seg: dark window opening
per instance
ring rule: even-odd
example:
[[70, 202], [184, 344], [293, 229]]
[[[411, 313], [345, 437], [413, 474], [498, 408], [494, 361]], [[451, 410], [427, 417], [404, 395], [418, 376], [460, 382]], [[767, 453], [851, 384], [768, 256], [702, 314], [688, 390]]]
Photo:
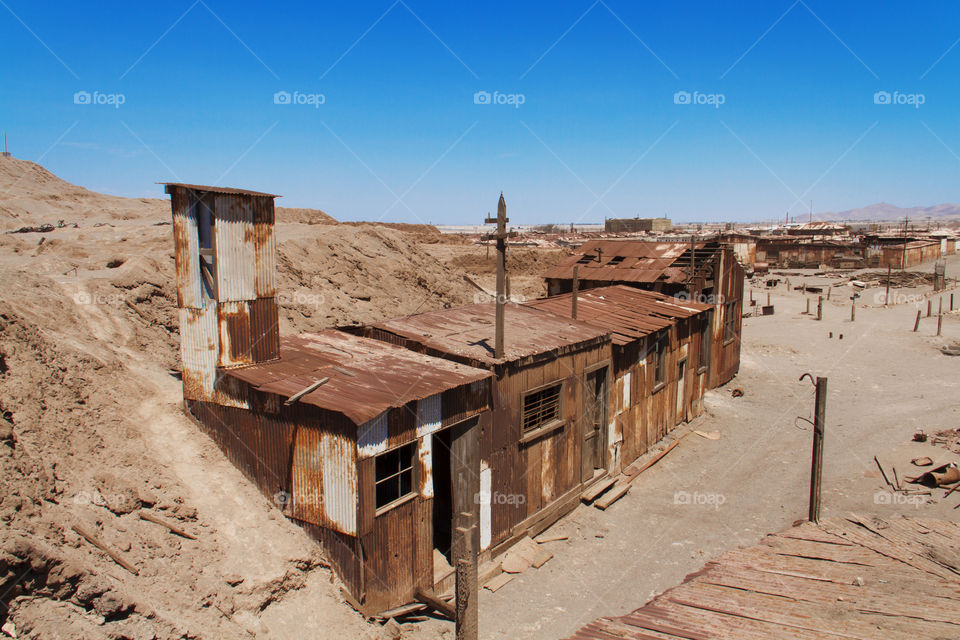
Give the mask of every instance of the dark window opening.
[[586, 254], [581, 257], [576, 264], [588, 264], [594, 261], [595, 258], [596, 257], [590, 254]]
[[414, 489], [414, 463], [416, 459], [416, 443], [414, 442], [381, 454], [375, 458], [375, 485], [376, 505], [377, 509], [387, 506], [413, 493]]
[[654, 365], [654, 384], [659, 385], [665, 383], [665, 361], [666, 339], [662, 336], [655, 339], [653, 351]]
[[204, 299], [216, 300], [216, 265], [214, 247], [214, 215], [209, 197], [200, 198], [191, 192], [190, 199], [190, 207], [197, 226], [198, 254], [201, 285], [201, 291]]
[[560, 419], [560, 411], [562, 382], [548, 387], [528, 393], [524, 398], [522, 420], [522, 428], [524, 432], [530, 431], [547, 425]]
[[700, 346], [698, 362], [699, 367], [704, 368], [708, 368], [710, 363], [710, 358], [712, 347], [712, 313], [706, 313], [701, 316], [700, 337]]
[[608, 261], [608, 266], [613, 266], [618, 265], [624, 261], [626, 257], [622, 256], [615, 256]]

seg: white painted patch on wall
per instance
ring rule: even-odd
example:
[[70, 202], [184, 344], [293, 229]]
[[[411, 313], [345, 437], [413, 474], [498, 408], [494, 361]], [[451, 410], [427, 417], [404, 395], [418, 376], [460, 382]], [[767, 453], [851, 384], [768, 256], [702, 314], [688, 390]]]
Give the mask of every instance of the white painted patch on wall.
[[630, 406], [631, 398], [631, 386], [632, 372], [627, 372], [623, 377], [623, 396], [622, 400], [624, 410]]
[[428, 434], [419, 440], [418, 456], [419, 455], [421, 473], [420, 484], [420, 493], [423, 498], [428, 499], [434, 497], [434, 491], [432, 477], [432, 435]]
[[488, 549], [491, 542], [491, 495], [492, 483], [491, 470], [487, 462], [481, 460], [480, 471], [480, 546], [482, 550]]
[[416, 430], [418, 438], [438, 430], [441, 425], [442, 414], [441, 399], [440, 393], [417, 401], [417, 425]]
[[360, 458], [368, 458], [378, 454], [386, 450], [387, 446], [388, 432], [388, 412], [385, 411], [377, 417], [361, 425], [358, 430], [358, 446]]

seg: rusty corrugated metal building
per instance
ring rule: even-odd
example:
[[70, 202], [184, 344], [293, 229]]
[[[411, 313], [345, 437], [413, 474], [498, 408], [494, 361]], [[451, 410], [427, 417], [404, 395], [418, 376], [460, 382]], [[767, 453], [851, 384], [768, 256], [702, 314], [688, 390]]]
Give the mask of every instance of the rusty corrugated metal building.
[[275, 277], [274, 205], [271, 194], [170, 183], [180, 316], [183, 384], [186, 408], [238, 468], [321, 543], [339, 576], [365, 612], [372, 614], [412, 601], [417, 588], [428, 591], [450, 576], [449, 558], [454, 514], [477, 511], [473, 503], [454, 504], [453, 478], [463, 471], [450, 452], [456, 440], [489, 423], [491, 372], [334, 330], [280, 339], [278, 334]]
[[580, 289], [585, 289], [620, 284], [674, 296], [681, 294], [691, 300], [711, 304], [714, 308], [711, 365], [709, 387], [714, 388], [731, 380], [739, 370], [742, 320], [742, 308], [744, 272], [731, 247], [715, 242], [649, 242], [634, 240], [599, 240], [586, 243], [544, 274], [549, 296], [572, 292], [574, 267], [578, 269]]
[[[578, 318], [612, 332], [613, 383], [608, 421], [608, 471], [617, 473], [645, 453], [676, 426], [701, 414], [709, 379], [712, 330], [712, 306], [621, 285], [586, 290], [577, 294]], [[572, 294], [561, 295], [527, 302], [528, 306], [566, 316], [572, 315]]]
[[496, 304], [480, 304], [419, 314], [354, 329], [363, 335], [400, 345], [413, 350], [494, 372], [491, 420], [481, 418], [480, 449], [480, 545], [483, 559], [493, 556], [523, 535], [541, 531], [577, 505], [583, 488], [607, 474], [607, 422], [611, 367], [609, 330], [509, 302], [505, 308], [505, 356], [494, 358]]

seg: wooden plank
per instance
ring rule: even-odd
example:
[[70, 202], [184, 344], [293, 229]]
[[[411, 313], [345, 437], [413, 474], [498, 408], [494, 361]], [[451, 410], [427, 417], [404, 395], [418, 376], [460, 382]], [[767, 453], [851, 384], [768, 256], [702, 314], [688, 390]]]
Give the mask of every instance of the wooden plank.
[[609, 476], [594, 483], [585, 491], [581, 495], [581, 500], [586, 503], [590, 503], [613, 486], [617, 481], [616, 477]]
[[485, 583], [483, 587], [493, 592], [495, 592], [511, 581], [514, 577], [510, 574], [505, 573], [501, 573]]
[[631, 486], [629, 482], [625, 482], [620, 484], [595, 502], [594, 506], [604, 511], [628, 492]]

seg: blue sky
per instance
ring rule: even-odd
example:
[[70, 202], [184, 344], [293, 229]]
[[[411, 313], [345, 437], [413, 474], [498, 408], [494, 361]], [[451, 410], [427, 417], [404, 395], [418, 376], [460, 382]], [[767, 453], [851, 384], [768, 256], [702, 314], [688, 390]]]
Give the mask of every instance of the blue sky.
[[191, 0], [156, 3], [65, 3], [36, 0], [0, 0], [3, 60], [0, 127], [9, 132], [12, 154], [40, 163], [70, 182], [117, 195], [163, 197], [157, 181], [183, 181], [263, 190], [283, 195], [279, 205], [318, 207], [343, 220], [382, 220], [460, 224], [479, 223], [504, 191], [513, 223], [596, 222], [611, 217], [667, 215], [680, 221], [765, 219], [814, 211], [837, 211], [883, 201], [909, 207], [956, 200], [960, 174], [960, 6], [955, 3], [837, 3], [818, 1], [640, 3], [617, 0], [539, 3], [445, 3], [420, 0], [346, 3], [264, 3]]

